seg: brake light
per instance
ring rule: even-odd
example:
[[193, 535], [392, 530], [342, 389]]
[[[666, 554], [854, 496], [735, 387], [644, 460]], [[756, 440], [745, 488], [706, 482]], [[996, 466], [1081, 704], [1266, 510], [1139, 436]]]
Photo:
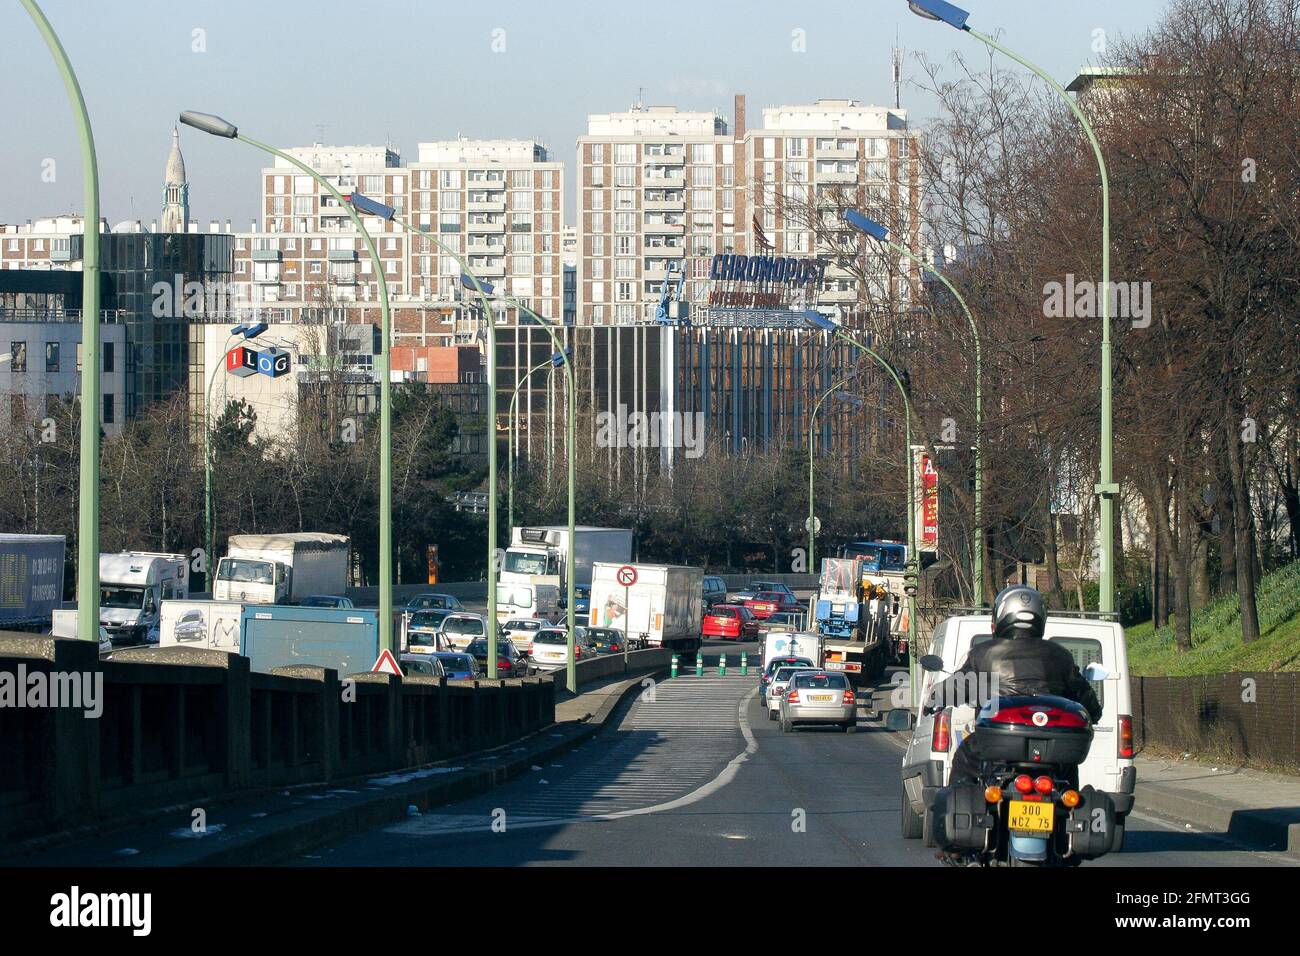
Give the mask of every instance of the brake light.
[[[1087, 724], [1086, 719], [1076, 711], [1030, 704], [1021, 706], [1001, 708], [992, 718], [993, 722], [1032, 726], [1040, 728], [1085, 728]], [[1046, 716], [1045, 722], [1035, 722], [1034, 715], [1040, 713]]]
[[1050, 794], [1054, 788], [1053, 781], [1048, 776], [1040, 776], [1034, 782], [1034, 789], [1039, 793], [1045, 795]]
[[1029, 794], [1033, 788], [1033, 781], [1028, 775], [1022, 774], [1016, 777], [1014, 781], [1015, 788], [1020, 794]]
[[842, 700], [843, 704], [854, 704], [856, 701], [853, 691], [849, 690], [844, 692]]
[[1132, 716], [1121, 714], [1118, 719], [1118, 758], [1123, 759], [1130, 759], [1134, 757], [1134, 740]]
[[797, 690], [791, 689], [785, 694], [787, 702], [792, 703], [799, 703], [799, 698]]
[[951, 742], [951, 709], [945, 709], [936, 716], [932, 732], [932, 740], [931, 747], [933, 751], [948, 752]]
[[615, 652], [619, 651], [621, 647], [617, 644], [612, 644], [611, 646], [611, 650]]
[[510, 661], [506, 660], [498, 660], [498, 669], [504, 669], [508, 670], [512, 667]]

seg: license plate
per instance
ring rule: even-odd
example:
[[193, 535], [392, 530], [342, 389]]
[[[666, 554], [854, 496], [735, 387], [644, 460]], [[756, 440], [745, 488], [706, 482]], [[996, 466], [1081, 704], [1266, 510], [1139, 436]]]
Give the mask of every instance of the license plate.
[[1039, 833], [1052, 833], [1054, 805], [1047, 802], [1032, 802], [1011, 800], [1009, 804], [1008, 827], [1011, 830]]
[[827, 694], [822, 695], [810, 695], [808, 700], [818, 702], [824, 702], [833, 700], [833, 695]]
[[845, 669], [846, 665], [844, 662], [832, 661], [828, 661], [825, 666], [828, 669], [832, 669], [841, 670]]

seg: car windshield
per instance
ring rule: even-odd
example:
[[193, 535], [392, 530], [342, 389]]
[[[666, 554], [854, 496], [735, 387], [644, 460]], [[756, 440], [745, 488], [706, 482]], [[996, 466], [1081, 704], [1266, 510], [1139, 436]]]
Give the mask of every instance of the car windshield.
[[413, 614], [408, 624], [408, 628], [436, 629], [448, 615], [448, 611], [434, 611], [424, 611]]
[[770, 676], [778, 669], [783, 667], [788, 668], [810, 668], [814, 665], [808, 660], [794, 662], [784, 659], [779, 659], [769, 663], [767, 671]]
[[469, 672], [474, 670], [473, 662], [468, 656], [460, 654], [442, 654], [438, 656], [443, 665], [446, 670], [456, 672]]
[[723, 618], [734, 618], [736, 615], [736, 610], [729, 608], [716, 608], [710, 612], [711, 616]]
[[559, 645], [563, 645], [567, 644], [567, 635], [565, 631], [555, 630], [543, 630], [538, 632], [534, 640], [534, 644]]
[[484, 631], [484, 622], [476, 618], [449, 617], [443, 621], [443, 629], [445, 633], [463, 635], [482, 635]]
[[242, 583], [264, 584], [269, 585], [273, 583], [273, 566], [271, 562], [264, 561], [233, 559], [226, 558], [220, 562], [218, 576], [220, 580]]
[[539, 629], [541, 625], [539, 621], [531, 620], [512, 620], [506, 623], [506, 630], [512, 630], [535, 631]]
[[[484, 638], [480, 638], [471, 642], [467, 649], [468, 653], [476, 657], [485, 657], [488, 652], [488, 641]], [[498, 640], [497, 645], [497, 652], [500, 657], [510, 657], [513, 651], [513, 646], [508, 640]]]
[[402, 667], [410, 672], [428, 675], [436, 675], [437, 669], [433, 662], [416, 658], [404, 658], [402, 661]]
[[616, 629], [599, 628], [591, 629], [588, 633], [589, 637], [596, 643], [619, 643], [622, 639], [622, 632]]
[[435, 631], [408, 631], [407, 644], [412, 647], [435, 647], [437, 638]]
[[800, 669], [804, 669], [797, 666], [782, 666], [777, 671], [775, 677], [775, 681], [780, 682], [788, 682], [795, 672]]
[[764, 591], [755, 595], [756, 600], [767, 601], [780, 602], [782, 595], [780, 592]]
[[138, 588], [100, 588], [100, 607], [140, 609], [143, 604], [145, 590]]
[[843, 676], [826, 674], [799, 674], [794, 679], [793, 683], [796, 688], [816, 688], [842, 690], [847, 688], [847, 682]]
[[528, 552], [508, 550], [501, 568], [505, 572], [529, 575], [545, 575], [547, 571], [547, 562], [545, 553]]

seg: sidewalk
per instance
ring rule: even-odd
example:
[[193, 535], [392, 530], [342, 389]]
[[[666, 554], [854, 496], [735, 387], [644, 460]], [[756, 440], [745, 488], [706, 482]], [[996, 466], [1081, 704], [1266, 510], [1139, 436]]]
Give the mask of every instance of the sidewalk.
[[[556, 703], [556, 723], [530, 736], [492, 750], [422, 767], [325, 785], [306, 785], [268, 793], [245, 794], [224, 802], [217, 800], [163, 808], [147, 822], [81, 834], [71, 839], [65, 834], [0, 850], [0, 867], [45, 866], [79, 867], [98, 866], [273, 865], [347, 836], [486, 791], [524, 773], [535, 771], [561, 754], [584, 744], [601, 731], [619, 703], [639, 690], [643, 680], [659, 673], [650, 670], [638, 675], [593, 682], [576, 695], [564, 694]], [[205, 829], [194, 832], [195, 810], [205, 814]]]
[[1256, 849], [1282, 852], [1300, 858], [1300, 777], [1186, 760], [1168, 760], [1138, 756], [1136, 805], [1139, 810], [1147, 810], [1226, 835], [1235, 841]]

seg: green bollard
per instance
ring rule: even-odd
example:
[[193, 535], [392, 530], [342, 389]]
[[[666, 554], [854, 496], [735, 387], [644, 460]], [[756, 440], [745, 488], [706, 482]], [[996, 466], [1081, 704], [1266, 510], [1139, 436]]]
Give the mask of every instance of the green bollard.
[[718, 673], [720, 677], [725, 676], [726, 672], [726, 653], [721, 654]]
[[671, 658], [671, 678], [677, 678], [679, 669], [679, 655], [673, 654]]
[[748, 675], [747, 658], [747, 652], [741, 652], [740, 661], [740, 675], [743, 677]]
[[699, 677], [703, 677], [703, 656], [702, 649], [696, 651], [696, 657], [695, 676]]

